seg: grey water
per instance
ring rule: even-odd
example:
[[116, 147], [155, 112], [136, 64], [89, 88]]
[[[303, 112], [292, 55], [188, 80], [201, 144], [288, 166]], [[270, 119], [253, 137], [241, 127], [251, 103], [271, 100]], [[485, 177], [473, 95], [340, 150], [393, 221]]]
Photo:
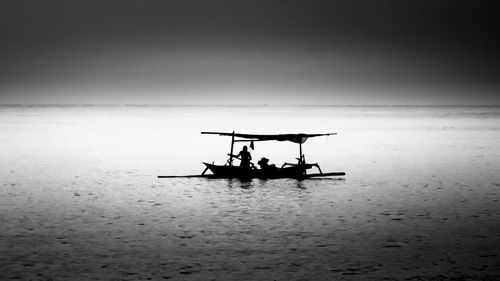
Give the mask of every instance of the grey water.
[[[492, 106], [253, 106], [247, 107], [215, 106], [0, 106], [0, 266], [3, 279], [42, 280], [340, 280], [492, 280], [500, 278], [500, 107]], [[157, 175], [199, 174], [203, 170], [202, 161], [224, 164], [230, 145], [229, 138], [199, 134], [203, 131], [234, 131], [244, 133], [339, 133], [331, 137], [309, 139], [303, 146], [307, 161], [319, 164], [324, 172], [345, 171], [346, 177], [297, 181], [288, 179], [242, 181], [235, 179], [158, 179]], [[299, 149], [294, 143], [258, 142], [252, 152], [254, 162], [264, 156], [279, 166], [284, 162], [294, 162]]]

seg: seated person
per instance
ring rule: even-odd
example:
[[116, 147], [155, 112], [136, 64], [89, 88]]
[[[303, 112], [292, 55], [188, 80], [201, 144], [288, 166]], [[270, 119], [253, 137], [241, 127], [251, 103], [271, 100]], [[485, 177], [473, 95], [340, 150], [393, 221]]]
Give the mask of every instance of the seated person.
[[264, 157], [259, 160], [257, 164], [261, 167], [262, 170], [276, 169], [276, 165], [274, 164], [269, 165], [269, 159], [268, 159]]

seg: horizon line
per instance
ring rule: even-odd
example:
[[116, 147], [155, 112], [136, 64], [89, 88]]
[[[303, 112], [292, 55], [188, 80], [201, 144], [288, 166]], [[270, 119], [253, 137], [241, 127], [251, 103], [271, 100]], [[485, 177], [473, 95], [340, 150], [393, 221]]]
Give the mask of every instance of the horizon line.
[[66, 103], [62, 104], [52, 103], [0, 103], [0, 107], [500, 107], [500, 104], [117, 104], [105, 104], [95, 103], [97, 104], [87, 103], [83, 104], [75, 103]]

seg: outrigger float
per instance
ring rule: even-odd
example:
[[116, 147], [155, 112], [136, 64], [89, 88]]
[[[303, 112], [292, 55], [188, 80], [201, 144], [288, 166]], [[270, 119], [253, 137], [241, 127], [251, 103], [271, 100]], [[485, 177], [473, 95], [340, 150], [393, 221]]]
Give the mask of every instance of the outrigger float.
[[[206, 167], [203, 172], [199, 175], [171, 176], [158, 176], [158, 178], [179, 178], [183, 177], [188, 178], [192, 177], [213, 178], [239, 178], [246, 179], [257, 178], [266, 179], [287, 178], [304, 179], [318, 177], [335, 177], [344, 176], [345, 172], [333, 172], [323, 173], [318, 163], [306, 163], [305, 156], [302, 151], [302, 145], [309, 138], [323, 136], [335, 135], [338, 133], [310, 134], [279, 134], [273, 135], [251, 134], [246, 134], [236, 133], [233, 131], [232, 133], [218, 132], [201, 132], [201, 134], [212, 134], [222, 136], [231, 136], [231, 145], [229, 158], [224, 165], [218, 165], [202, 162]], [[249, 142], [252, 149], [255, 143], [261, 141], [288, 141], [299, 144], [299, 155], [297, 164], [285, 162], [279, 169], [273, 165], [269, 166], [263, 166], [259, 169], [251, 161], [249, 167], [236, 166], [232, 164], [234, 158], [239, 159], [233, 154], [234, 144], [237, 142]], [[306, 170], [316, 167], [319, 173], [308, 174]], [[205, 174], [209, 169], [213, 174]]]

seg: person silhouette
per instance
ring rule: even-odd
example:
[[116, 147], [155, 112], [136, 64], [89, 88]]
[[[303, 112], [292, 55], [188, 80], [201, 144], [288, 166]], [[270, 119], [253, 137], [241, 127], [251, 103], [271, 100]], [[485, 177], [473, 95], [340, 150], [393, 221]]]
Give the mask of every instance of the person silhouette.
[[242, 150], [243, 151], [240, 151], [238, 155], [234, 156], [240, 159], [240, 167], [250, 167], [250, 161], [252, 158], [247, 146], [245, 145]]
[[277, 169], [275, 164], [269, 164], [269, 159], [264, 157], [262, 157], [257, 163], [261, 168], [261, 170], [266, 170], [268, 171]]
[[269, 167], [269, 159], [264, 157], [262, 157], [257, 163], [261, 168], [263, 170], [267, 170]]

